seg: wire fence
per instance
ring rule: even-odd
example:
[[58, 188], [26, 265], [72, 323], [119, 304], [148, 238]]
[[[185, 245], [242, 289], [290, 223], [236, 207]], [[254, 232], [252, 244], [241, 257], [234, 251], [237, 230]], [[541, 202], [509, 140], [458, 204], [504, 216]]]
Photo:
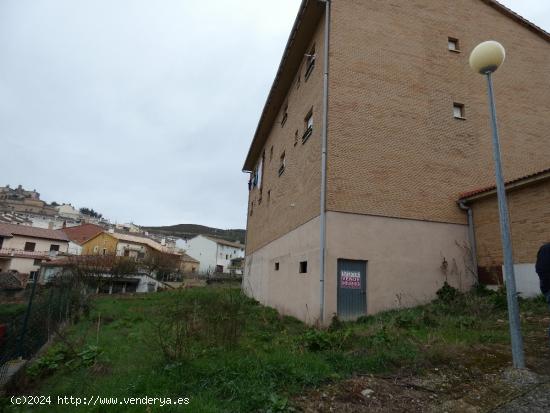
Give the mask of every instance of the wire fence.
[[86, 287], [75, 279], [67, 277], [60, 277], [44, 286], [39, 285], [35, 282], [29, 286], [29, 292], [25, 310], [0, 320], [0, 384], [5, 384], [13, 372], [13, 366], [19, 360], [30, 360], [60, 329], [64, 323], [79, 315], [83, 309], [87, 309], [89, 296]]

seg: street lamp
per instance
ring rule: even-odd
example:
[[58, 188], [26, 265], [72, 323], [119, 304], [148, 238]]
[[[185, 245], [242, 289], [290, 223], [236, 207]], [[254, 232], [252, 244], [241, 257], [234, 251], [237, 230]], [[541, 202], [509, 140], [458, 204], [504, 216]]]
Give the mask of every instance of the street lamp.
[[505, 186], [502, 173], [499, 136], [498, 130], [493, 88], [492, 75], [505, 60], [505, 49], [501, 44], [495, 41], [487, 41], [478, 45], [472, 52], [470, 56], [470, 66], [477, 72], [487, 77], [488, 91], [492, 125], [493, 139], [493, 152], [495, 167], [497, 193], [500, 221], [500, 227], [504, 258], [504, 266], [506, 281], [507, 298], [513, 361], [514, 367], [520, 369], [525, 368], [524, 354], [515, 279], [510, 231], [509, 215], [506, 198]]

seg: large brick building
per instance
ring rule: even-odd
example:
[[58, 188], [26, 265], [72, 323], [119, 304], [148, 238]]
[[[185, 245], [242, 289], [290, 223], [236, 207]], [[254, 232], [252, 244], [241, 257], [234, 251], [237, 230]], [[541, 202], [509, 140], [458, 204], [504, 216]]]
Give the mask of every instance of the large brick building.
[[484, 80], [467, 66], [469, 53], [481, 40], [498, 39], [507, 49], [508, 59], [495, 75], [505, 177], [508, 181], [549, 168], [548, 131], [550, 127], [550, 35], [493, 0], [417, 0], [394, 2], [367, 0], [336, 0], [329, 2], [303, 0], [243, 168], [251, 177], [248, 210], [247, 254], [243, 286], [246, 292], [266, 304], [311, 323], [327, 323], [335, 313], [345, 319], [402, 305], [412, 305], [430, 300], [445, 281], [464, 289], [473, 283], [476, 272], [471, 263], [467, 213], [456, 203], [464, 191], [491, 186], [494, 181], [488, 107]]

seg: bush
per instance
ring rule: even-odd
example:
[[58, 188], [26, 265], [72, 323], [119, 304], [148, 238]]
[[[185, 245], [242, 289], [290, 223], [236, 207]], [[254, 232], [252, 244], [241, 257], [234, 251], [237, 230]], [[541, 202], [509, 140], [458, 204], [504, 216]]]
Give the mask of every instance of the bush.
[[450, 303], [455, 300], [455, 299], [461, 295], [460, 291], [455, 288], [451, 286], [446, 282], [445, 282], [442, 288], [438, 290], [436, 294], [437, 294], [439, 300], [445, 303]]
[[349, 344], [353, 336], [353, 332], [350, 330], [344, 330], [328, 331], [311, 329], [307, 331], [301, 336], [300, 341], [302, 344], [308, 351], [315, 352], [330, 350], [339, 350]]

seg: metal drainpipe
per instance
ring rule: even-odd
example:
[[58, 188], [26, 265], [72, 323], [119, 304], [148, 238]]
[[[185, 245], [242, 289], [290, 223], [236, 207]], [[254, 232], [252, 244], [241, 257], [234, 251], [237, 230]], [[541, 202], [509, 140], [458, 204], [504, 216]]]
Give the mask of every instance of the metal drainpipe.
[[328, 91], [329, 85], [328, 81], [329, 71], [329, 46], [330, 24], [331, 0], [319, 0], [325, 3], [325, 20], [324, 41], [323, 100], [323, 119], [322, 142], [321, 188], [320, 201], [320, 316], [319, 320], [322, 325], [324, 321], [325, 281], [326, 247], [326, 198], [327, 168], [327, 147], [328, 125]]
[[459, 201], [458, 205], [462, 210], [467, 211], [468, 216], [469, 238], [471, 250], [472, 258], [472, 264], [474, 268], [473, 270], [476, 277], [479, 281], [478, 274], [477, 251], [474, 228], [473, 213], [472, 208], [463, 201]]

